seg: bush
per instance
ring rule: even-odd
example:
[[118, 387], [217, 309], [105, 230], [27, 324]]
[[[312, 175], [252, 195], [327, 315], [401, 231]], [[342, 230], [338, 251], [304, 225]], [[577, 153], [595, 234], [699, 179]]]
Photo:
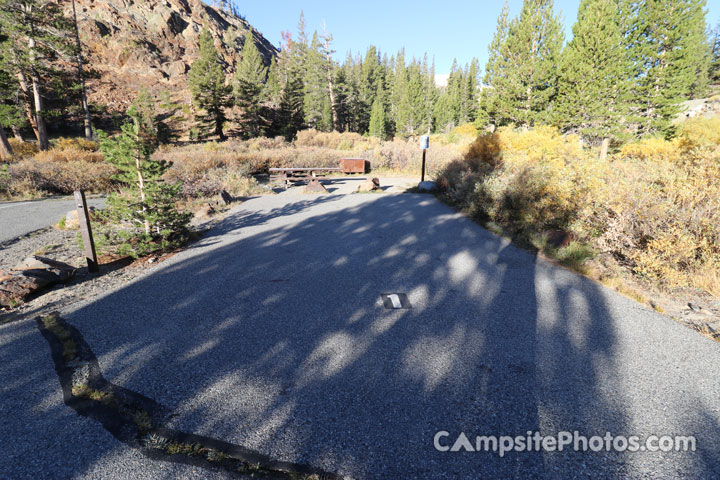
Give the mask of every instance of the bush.
[[71, 150], [75, 151], [98, 152], [99, 150], [99, 146], [97, 142], [80, 137], [61, 137], [51, 142], [52, 148], [56, 150]]
[[362, 143], [369, 143], [377, 144], [378, 140], [369, 138], [353, 132], [347, 132], [343, 133], [334, 131], [332, 132], [322, 132], [312, 129], [302, 130], [298, 132], [294, 144], [297, 146], [320, 147], [334, 149], [338, 149], [342, 142], [344, 149], [351, 149]]
[[680, 125], [678, 136], [678, 144], [680, 148], [686, 151], [695, 148], [702, 147], [715, 148], [720, 146], [720, 117], [715, 117], [705, 118], [701, 117], [689, 119]]
[[[557, 228], [569, 232], [581, 243], [611, 254], [631, 266], [637, 274], [668, 287], [693, 286], [711, 291], [718, 288], [717, 282], [706, 279], [719, 277], [707, 273], [720, 264], [720, 164], [713, 121], [699, 119], [681, 126], [677, 138], [671, 140], [649, 139], [625, 145], [613, 159], [598, 160], [595, 152], [581, 149], [577, 137], [559, 135], [555, 129], [543, 127], [528, 131], [518, 131], [506, 128], [478, 137], [461, 160], [449, 163], [440, 173], [438, 181], [445, 199], [465, 209], [474, 216], [497, 223], [510, 233], [525, 239]], [[572, 264], [584, 255], [573, 254]]]
[[679, 153], [676, 142], [667, 140], [660, 138], [649, 138], [626, 144], [620, 149], [620, 156], [624, 158], [632, 158], [645, 161], [652, 160], [677, 161], [679, 157]]
[[14, 156], [20, 158], [26, 158], [34, 156], [39, 150], [35, 143], [29, 142], [20, 141], [14, 138], [9, 138], [8, 140], [11, 146]]
[[81, 160], [66, 160], [58, 161], [49, 155], [37, 157], [33, 159], [26, 159], [10, 165], [9, 169], [10, 179], [9, 191], [12, 196], [36, 196], [43, 193], [48, 194], [69, 194], [78, 189], [82, 189], [90, 192], [105, 193], [112, 190], [114, 183], [111, 179], [116, 170], [106, 164]]
[[477, 128], [471, 123], [466, 123], [455, 128], [452, 133], [456, 135], [466, 135], [470, 136], [475, 137], [477, 136], [479, 132]]

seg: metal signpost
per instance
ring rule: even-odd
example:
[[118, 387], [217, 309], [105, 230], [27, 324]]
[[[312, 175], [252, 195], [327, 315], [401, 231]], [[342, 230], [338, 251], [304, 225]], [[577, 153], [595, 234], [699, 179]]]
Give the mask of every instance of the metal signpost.
[[97, 273], [99, 270], [91, 228], [87, 204], [84, 192], [81, 190], [76, 190], [74, 193], [78, 215], [78, 219], [83, 241], [85, 255], [88, 267], [88, 272], [93, 273]]
[[420, 147], [422, 150], [422, 163], [421, 182], [424, 182], [425, 173], [426, 165], [426, 153], [429, 148], [429, 135], [424, 135], [420, 137]]

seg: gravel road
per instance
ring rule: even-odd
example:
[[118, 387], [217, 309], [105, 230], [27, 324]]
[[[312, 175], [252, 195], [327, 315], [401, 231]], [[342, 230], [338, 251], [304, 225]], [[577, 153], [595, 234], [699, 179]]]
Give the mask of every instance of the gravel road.
[[[0, 244], [37, 230], [47, 227], [56, 223], [69, 211], [75, 208], [75, 202], [72, 196], [58, 198], [15, 202], [0, 202]], [[104, 208], [104, 198], [88, 198], [88, 204], [97, 208]]]
[[[151, 398], [174, 412], [167, 427], [239, 444], [279, 460], [304, 463], [354, 478], [718, 478], [720, 470], [720, 345], [657, 313], [569, 271], [549, 264], [493, 235], [426, 194], [299, 195], [291, 193], [252, 199], [237, 207], [197, 245], [169, 259], [129, 284], [60, 312], [84, 335], [108, 381]], [[31, 320], [0, 326], [0, 377], [0, 413], [4, 455], [0, 457], [0, 474], [18, 478], [182, 478], [222, 476], [222, 472], [197, 472], [191, 466], [149, 460], [113, 439], [96, 421], [78, 417], [63, 405], [47, 347]], [[503, 457], [491, 452], [437, 452], [432, 443], [437, 431], [448, 431], [442, 443], [451, 445], [462, 431], [473, 441], [480, 435], [522, 435], [537, 431], [544, 435], [577, 431], [582, 435], [695, 435], [696, 452], [510, 452]], [[380, 294], [407, 293], [411, 309], [387, 310]]]

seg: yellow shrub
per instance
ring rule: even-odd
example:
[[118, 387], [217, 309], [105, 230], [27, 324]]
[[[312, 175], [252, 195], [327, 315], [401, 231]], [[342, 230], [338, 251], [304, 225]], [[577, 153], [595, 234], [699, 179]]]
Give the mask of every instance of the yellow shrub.
[[466, 123], [455, 128], [452, 133], [458, 135], [466, 135], [474, 137], [478, 135], [478, 129], [471, 123]]
[[10, 138], [9, 141], [14, 154], [17, 157], [24, 158], [31, 157], [36, 154], [39, 150], [36, 144], [31, 142], [23, 142], [18, 140], [14, 138]]
[[[596, 151], [579, 151], [579, 143], [571, 136], [564, 137], [552, 129], [542, 128], [521, 132], [502, 127], [493, 135], [481, 135], [471, 146], [463, 161], [451, 163], [441, 173], [438, 183], [447, 199], [463, 207], [472, 214], [492, 221], [507, 230], [526, 238], [556, 228], [568, 231], [597, 250], [625, 260], [636, 273], [667, 287], [694, 286], [714, 293], [720, 286], [720, 165], [716, 148], [693, 149], [692, 161], [677, 161], [690, 155], [679, 148], [679, 140], [670, 141], [649, 139], [626, 145], [620, 154], [600, 161]], [[701, 135], [695, 130], [684, 130], [703, 140], [694, 143], [707, 146], [713, 134], [705, 127], [713, 123], [699, 122]]]
[[715, 117], [705, 118], [701, 117], [689, 119], [680, 125], [678, 137], [680, 147], [685, 150], [698, 147], [716, 147], [720, 145], [720, 115]]
[[80, 149], [73, 147], [69, 147], [65, 149], [54, 148], [47, 151], [41, 151], [34, 155], [34, 159], [40, 162], [57, 162], [61, 163], [74, 162], [99, 163], [104, 162], [104, 157], [100, 152], [96, 151]]
[[80, 137], [61, 137], [52, 141], [52, 145], [53, 149], [62, 150], [79, 150], [91, 152], [99, 151], [99, 147], [97, 142]]
[[575, 135], [562, 135], [556, 127], [540, 126], [530, 130], [515, 130], [509, 127], [504, 127], [497, 130], [502, 140], [504, 151], [508, 154], [520, 154], [524, 161], [533, 162], [542, 161], [552, 161], [559, 165], [559, 161], [570, 161], [585, 155], [579, 137]]
[[649, 138], [629, 143], [623, 146], [620, 151], [620, 156], [628, 158], [632, 158], [640, 160], [664, 160], [675, 161], [680, 158], [680, 152], [678, 148], [677, 141], [670, 141], [660, 138]]

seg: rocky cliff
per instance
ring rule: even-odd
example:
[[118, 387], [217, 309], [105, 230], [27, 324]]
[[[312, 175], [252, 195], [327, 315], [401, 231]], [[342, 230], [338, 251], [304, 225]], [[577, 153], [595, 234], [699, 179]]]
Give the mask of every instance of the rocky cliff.
[[[145, 88], [158, 97], [166, 90], [174, 101], [188, 101], [187, 74], [191, 64], [198, 54], [198, 40], [202, 28], [210, 28], [228, 76], [233, 74], [246, 35], [252, 35], [258, 48], [268, 64], [278, 50], [245, 20], [233, 14], [206, 4], [199, 0], [112, 0], [108, 1], [76, 0], [77, 17], [87, 65], [99, 75], [89, 81], [89, 99], [91, 103], [105, 107], [108, 112], [124, 111], [138, 92]], [[67, 15], [72, 17], [72, 2], [64, 1]]]

